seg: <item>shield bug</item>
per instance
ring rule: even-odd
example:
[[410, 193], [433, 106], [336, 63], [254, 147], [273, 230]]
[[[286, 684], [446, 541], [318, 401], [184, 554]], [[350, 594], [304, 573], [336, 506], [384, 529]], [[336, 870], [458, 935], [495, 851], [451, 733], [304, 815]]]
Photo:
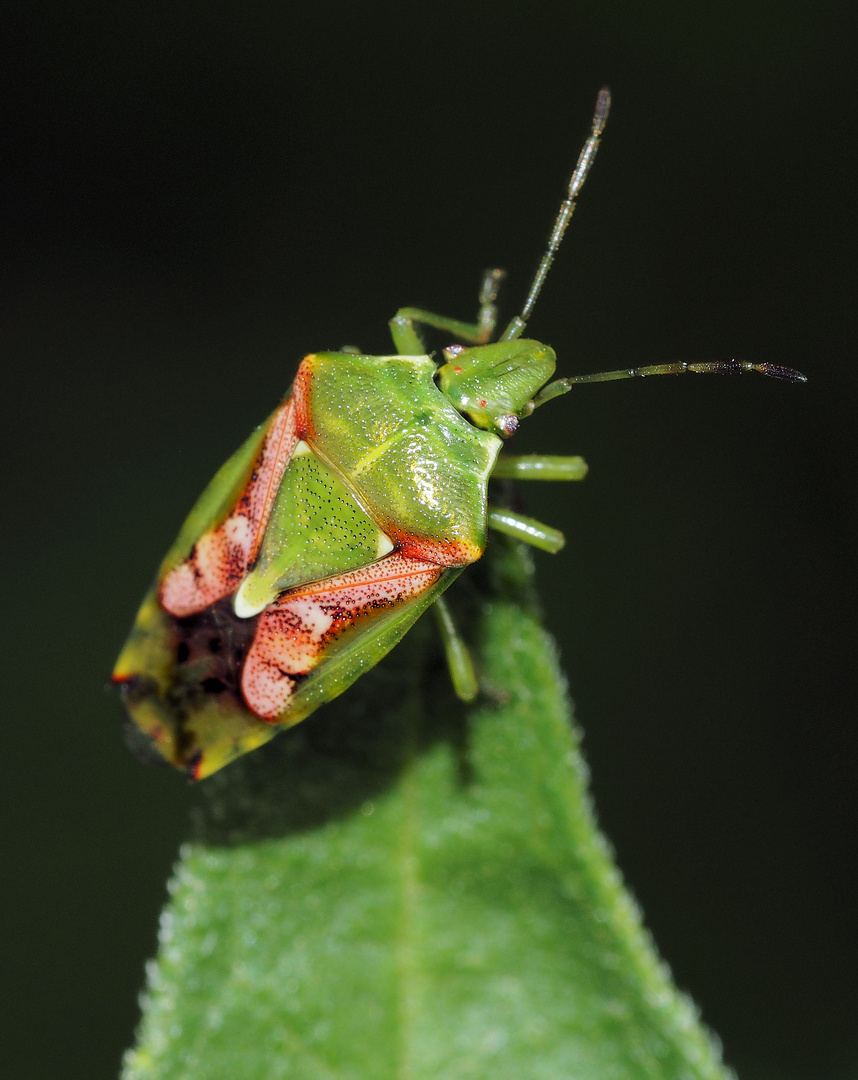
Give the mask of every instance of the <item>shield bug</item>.
[[[401, 308], [390, 322], [396, 354], [374, 357], [351, 351], [312, 354], [302, 361], [288, 396], [223, 466], [197, 501], [156, 575], [113, 673], [133, 722], [162, 758], [197, 779], [205, 777], [339, 695], [394, 647], [422, 613], [434, 604], [455, 690], [464, 701], [479, 692], [474, 667], [441, 595], [484, 550], [490, 527], [553, 553], [563, 547], [563, 534], [529, 518], [487, 504], [488, 477], [557, 480], [581, 479], [587, 468], [580, 457], [498, 456], [503, 443], [536, 408], [579, 383], [674, 373], [755, 371], [798, 382], [804, 377], [790, 369], [732, 361], [664, 364], [553, 380], [556, 356], [550, 347], [522, 336], [598, 148], [611, 97], [601, 90], [591, 127], [524, 306], [494, 343], [496, 293], [503, 272], [490, 269], [484, 277], [477, 320], [471, 324], [415, 308]], [[419, 327], [431, 328], [455, 339], [437, 361], [426, 353]]]

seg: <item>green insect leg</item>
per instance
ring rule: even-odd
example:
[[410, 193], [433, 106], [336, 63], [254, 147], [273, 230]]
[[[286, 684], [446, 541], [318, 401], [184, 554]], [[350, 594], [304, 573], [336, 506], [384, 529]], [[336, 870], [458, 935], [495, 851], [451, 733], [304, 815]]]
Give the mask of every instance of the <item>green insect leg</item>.
[[460, 700], [470, 702], [475, 699], [479, 691], [479, 686], [470, 650], [458, 631], [446, 600], [439, 596], [434, 603], [433, 608], [444, 648], [453, 688]]
[[496, 325], [497, 313], [495, 303], [499, 283], [504, 276], [504, 271], [497, 269], [489, 269], [485, 273], [479, 296], [480, 307], [476, 322], [470, 323], [435, 314], [422, 309], [407, 307], [399, 309], [389, 323], [395, 347], [399, 355], [422, 355], [426, 353], [426, 347], [416, 325], [421, 325], [448, 332], [456, 339], [476, 344], [485, 344], [490, 338]]
[[491, 528], [553, 554], [561, 550], [565, 544], [565, 538], [562, 532], [528, 517], [509, 510], [488, 506], [488, 524]]
[[582, 480], [587, 474], [588, 466], [581, 456], [526, 455], [517, 456], [509, 455], [501, 455], [498, 459], [491, 474], [493, 478], [501, 479], [571, 481]]

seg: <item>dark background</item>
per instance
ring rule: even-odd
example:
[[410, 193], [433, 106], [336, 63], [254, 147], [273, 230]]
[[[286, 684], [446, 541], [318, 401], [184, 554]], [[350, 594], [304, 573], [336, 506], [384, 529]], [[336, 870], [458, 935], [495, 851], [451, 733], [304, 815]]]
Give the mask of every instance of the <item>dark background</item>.
[[482, 267], [507, 266], [506, 317], [523, 297], [603, 81], [615, 94], [606, 139], [529, 332], [555, 346], [564, 374], [669, 360], [735, 356], [801, 367], [811, 380], [800, 388], [757, 377], [664, 379], [585, 387], [543, 409], [517, 436], [517, 449], [584, 453], [592, 469], [584, 485], [529, 488], [530, 510], [567, 531], [566, 551], [537, 559], [547, 618], [559, 641], [582, 726], [599, 816], [666, 960], [724, 1042], [726, 1058], [746, 1078], [826, 1079], [858, 1075], [855, 904], [854, 538], [855, 534], [855, 33], [836, 7], [785, 0], [766, 3], [325, 3], [5, 3], [2, 13], [2, 280], [4, 555], [3, 899], [5, 1075], [111, 1078], [137, 1019], [136, 997], [192, 796], [180, 776], [144, 769], [122, 747], [119, 704], [104, 688], [113, 660], [157, 563], [202, 484], [286, 390], [300, 356], [352, 342], [371, 352], [389, 351], [385, 322], [402, 303], [472, 318]]

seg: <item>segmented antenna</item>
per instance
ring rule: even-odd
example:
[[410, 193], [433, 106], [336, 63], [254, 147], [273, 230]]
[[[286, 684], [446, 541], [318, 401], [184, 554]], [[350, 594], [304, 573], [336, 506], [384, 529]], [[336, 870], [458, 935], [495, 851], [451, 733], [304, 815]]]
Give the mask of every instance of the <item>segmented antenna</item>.
[[663, 364], [643, 366], [569, 377], [557, 380], [548, 384], [537, 393], [531, 402], [532, 410], [552, 399], [568, 392], [574, 385], [588, 383], [611, 381], [640, 377], [687, 373], [739, 374], [754, 371], [767, 376], [795, 383], [807, 382], [806, 376], [797, 370], [770, 363], [755, 363], [729, 359], [718, 361], [688, 362], [671, 362]]
[[[499, 340], [504, 341], [520, 338], [548, 274], [575, 208], [577, 196], [593, 164], [607, 118], [611, 101], [610, 91], [605, 87], [600, 90], [597, 100], [590, 133], [582, 149], [569, 183], [567, 194], [560, 208], [546, 249], [533, 280], [525, 303], [520, 314], [513, 318]], [[529, 412], [540, 405], [567, 392], [576, 384], [672, 374], [697, 373], [738, 374], [753, 371], [768, 376], [796, 383], [806, 382], [806, 378], [801, 372], [779, 365], [767, 363], [754, 363], [730, 359], [718, 361], [698, 362], [676, 362], [623, 369], [556, 380], [544, 386], [529, 404]]]
[[552, 264], [576, 205], [575, 201], [595, 158], [610, 106], [611, 98], [609, 89], [605, 87], [599, 91], [591, 127], [591, 132], [582, 149], [570, 180], [567, 193], [556, 218], [547, 247], [533, 280], [525, 303], [520, 314], [511, 321], [499, 340], [504, 341], [519, 338], [524, 329]]

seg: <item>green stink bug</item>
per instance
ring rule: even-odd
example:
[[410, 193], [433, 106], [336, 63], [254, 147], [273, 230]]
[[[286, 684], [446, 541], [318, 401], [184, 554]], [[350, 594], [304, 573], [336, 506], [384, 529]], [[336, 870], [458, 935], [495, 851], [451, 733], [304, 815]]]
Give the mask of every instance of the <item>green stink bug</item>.
[[[553, 380], [556, 356], [549, 346], [521, 337], [574, 209], [575, 200], [594, 159], [609, 108], [609, 92], [600, 91], [592, 124], [522, 311], [492, 344], [500, 270], [485, 273], [477, 321], [468, 323], [405, 307], [390, 322], [396, 354], [370, 357], [353, 351], [311, 354], [302, 361], [288, 397], [223, 466], [200, 497], [163, 562], [112, 674], [135, 725], [151, 742], [160, 757], [199, 780], [335, 698], [392, 649], [423, 612], [434, 603], [456, 693], [465, 701], [475, 698], [479, 685], [466, 649], [458, 636], [441, 594], [465, 568], [484, 553], [489, 526], [555, 553], [564, 544], [561, 533], [523, 516], [488, 506], [488, 477], [565, 480], [582, 478], [587, 466], [577, 457], [498, 457], [502, 444], [537, 407], [580, 383], [669, 373], [755, 371], [799, 382], [804, 377], [789, 369], [731, 361], [668, 364]], [[434, 328], [461, 342], [444, 348], [440, 364], [427, 354], [417, 326]]]

